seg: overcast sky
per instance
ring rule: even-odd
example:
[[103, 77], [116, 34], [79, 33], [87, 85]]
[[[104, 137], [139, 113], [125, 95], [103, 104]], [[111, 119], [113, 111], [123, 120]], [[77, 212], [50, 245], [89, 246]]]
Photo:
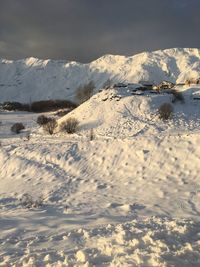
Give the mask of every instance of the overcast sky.
[[117, 54], [130, 55], [147, 50], [149, 51], [153, 50], [176, 47], [200, 47], [200, 0], [0, 0], [0, 58], [16, 59], [33, 56], [40, 58], [45, 58], [75, 60], [82, 62], [88, 62], [97, 58], [105, 54]]

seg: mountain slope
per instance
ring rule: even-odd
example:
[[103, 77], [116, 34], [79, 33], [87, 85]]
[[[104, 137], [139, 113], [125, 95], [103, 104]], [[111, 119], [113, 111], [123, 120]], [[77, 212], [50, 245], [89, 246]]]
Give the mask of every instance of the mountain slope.
[[175, 48], [173, 49], [161, 50], [153, 52], [146, 52], [133, 56], [129, 57], [113, 55], [106, 55], [88, 64], [83, 64], [76, 62], [70, 62], [62, 60], [42, 60], [34, 58], [29, 58], [15, 61], [0, 59], [0, 102], [11, 100], [14, 101], [26, 102], [43, 99], [74, 99], [75, 90], [79, 85], [83, 85], [91, 80], [95, 82], [97, 89], [101, 88], [108, 78], [115, 82], [124, 82], [137, 83], [141, 80], [159, 82], [163, 80], [177, 81], [181, 82], [188, 78], [196, 78], [200, 76], [200, 50], [188, 48]]

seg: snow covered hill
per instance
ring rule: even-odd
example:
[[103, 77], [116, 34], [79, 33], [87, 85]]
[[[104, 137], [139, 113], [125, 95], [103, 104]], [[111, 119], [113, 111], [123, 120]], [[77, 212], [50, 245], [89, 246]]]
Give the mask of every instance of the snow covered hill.
[[[192, 99], [191, 94], [200, 90], [200, 86], [195, 88], [183, 86], [178, 89], [183, 93], [186, 102], [174, 104], [174, 116], [172, 120], [164, 123], [157, 117], [157, 108], [162, 103], [171, 101], [171, 95], [163, 93], [157, 94], [131, 95], [128, 88], [115, 88], [102, 91], [59, 120], [59, 125], [69, 117], [76, 117], [80, 122], [79, 128], [76, 134], [70, 135], [58, 133], [52, 136], [46, 134], [35, 124], [38, 114], [21, 112], [0, 112], [0, 119], [0, 184], [0, 266], [32, 267], [83, 266], [134, 266], [141, 267], [192, 266], [196, 267], [200, 265], [200, 230], [199, 226], [200, 206], [200, 145], [200, 101]], [[10, 127], [16, 121], [23, 122], [26, 128], [20, 135], [10, 133]], [[93, 129], [94, 139], [90, 140], [90, 129]], [[30, 131], [30, 139], [25, 138]]]
[[[156, 267], [177, 266], [200, 266], [200, 145], [200, 85], [180, 85], [175, 88], [182, 93], [184, 101], [172, 102], [172, 94], [164, 90], [157, 92], [149, 90], [139, 93], [133, 90], [135, 85], [124, 87], [115, 87], [101, 90], [95, 94], [91, 98], [63, 117], [58, 119], [58, 126], [54, 135], [49, 135], [36, 124], [38, 114], [29, 112], [9, 112], [0, 110], [0, 260], [0, 266], [32, 267], [119, 266]], [[100, 89], [108, 77], [116, 81], [137, 82], [141, 79], [158, 81], [165, 79], [181, 82], [187, 78], [199, 78], [199, 51], [195, 49], [174, 49], [150, 53], [145, 53], [128, 58], [117, 56], [106, 56], [90, 64], [68, 63], [59, 61], [44, 61], [33, 59], [15, 62], [1, 61], [1, 78], [7, 86], [1, 84], [1, 100], [29, 101], [39, 98], [54, 98], [73, 95], [75, 87], [92, 79]], [[70, 135], [59, 131], [59, 126], [70, 117], [75, 117], [80, 123], [76, 133]], [[173, 118], [168, 121], [161, 121], [158, 116], [158, 108], [164, 101], [173, 105]], [[9, 130], [15, 122], [22, 122], [26, 128], [18, 135]], [[16, 85], [11, 84], [14, 78]], [[91, 141], [91, 131], [94, 137]]]
[[97, 89], [101, 88], [104, 83], [109, 79], [114, 82], [122, 82], [137, 83], [142, 80], [159, 82], [163, 80], [168, 80], [174, 82], [183, 82], [188, 78], [199, 78], [200, 70], [200, 50], [191, 48], [175, 48], [173, 49], [161, 50], [153, 52], [146, 52], [129, 57], [113, 55], [106, 55], [88, 64], [83, 64], [75, 62], [71, 62], [60, 60], [42, 60], [34, 58], [29, 58], [15, 61], [0, 59], [0, 102], [7, 101], [13, 101], [26, 102], [44, 99], [74, 99], [74, 94], [77, 87], [85, 84], [92, 80], [95, 84]]
[[200, 95], [200, 86], [197, 85], [193, 87], [184, 86], [175, 88], [184, 96], [185, 104], [177, 103], [173, 105], [174, 113], [173, 119], [168, 124], [164, 123], [158, 119], [158, 107], [167, 102], [172, 103], [172, 94], [165, 93], [165, 91], [158, 94], [153, 93], [150, 91], [143, 92], [142, 95], [132, 95], [132, 91], [129, 87], [123, 88], [116, 88], [106, 89], [96, 94], [87, 101], [60, 119], [59, 124], [66, 121], [68, 118], [73, 117], [79, 120], [81, 130], [79, 134], [83, 136], [87, 136], [90, 134], [90, 130], [93, 129], [96, 135], [108, 138], [134, 138], [137, 136], [147, 136], [158, 135], [163, 131], [171, 131], [173, 135], [176, 132], [194, 131], [199, 130], [200, 120], [200, 115], [199, 100], [194, 100], [193, 98]]

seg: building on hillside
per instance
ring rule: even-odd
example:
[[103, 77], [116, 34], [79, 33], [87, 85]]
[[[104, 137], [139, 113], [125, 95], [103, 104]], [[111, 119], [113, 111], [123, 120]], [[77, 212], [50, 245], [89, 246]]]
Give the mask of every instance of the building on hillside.
[[169, 81], [162, 81], [161, 83], [156, 86], [157, 87], [153, 89], [161, 90], [166, 89], [170, 89], [174, 88], [175, 84]]

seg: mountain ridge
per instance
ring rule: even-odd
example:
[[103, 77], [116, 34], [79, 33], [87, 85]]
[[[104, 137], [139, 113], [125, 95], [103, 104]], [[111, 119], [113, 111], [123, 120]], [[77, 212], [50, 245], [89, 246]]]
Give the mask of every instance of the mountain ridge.
[[137, 83], [142, 80], [158, 83], [165, 79], [174, 82], [182, 82], [189, 78], [199, 78], [200, 74], [200, 49], [196, 48], [173, 48], [171, 49], [159, 50], [152, 52], [143, 52], [132, 56], [114, 55], [107, 54], [89, 63], [81, 63], [74, 61], [44, 59], [46, 60], [38, 59], [33, 57], [17, 60], [12, 60], [0, 59], [0, 102], [7, 101], [15, 101], [26, 102], [30, 100], [51, 99], [65, 99], [74, 100], [76, 88], [87, 83], [92, 80], [95, 84], [97, 90], [101, 88], [105, 82], [109, 79], [114, 83], [121, 82]]

